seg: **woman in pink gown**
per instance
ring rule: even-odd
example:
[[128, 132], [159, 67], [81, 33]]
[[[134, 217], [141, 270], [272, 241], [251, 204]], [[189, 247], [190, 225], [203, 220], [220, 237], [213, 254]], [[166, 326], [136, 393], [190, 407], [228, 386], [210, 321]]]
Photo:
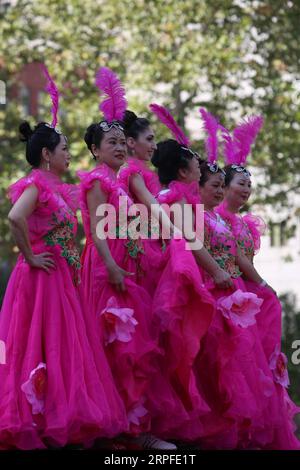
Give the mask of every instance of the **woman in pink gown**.
[[[197, 358], [201, 350], [202, 343], [208, 333], [215, 314], [215, 300], [204, 284], [204, 277], [203, 270], [208, 271], [217, 285], [227, 288], [231, 285], [230, 277], [216, 262], [203, 247], [192, 250], [188, 249], [188, 245], [184, 239], [179, 240], [171, 239], [167, 244], [170, 255], [166, 267], [163, 272], [154, 297], [153, 304], [154, 313], [160, 322], [161, 330], [161, 340], [165, 352], [164, 365], [166, 374], [176, 386], [190, 412], [197, 413], [198, 419], [197, 423], [191, 421], [190, 428], [178, 430], [178, 435], [181, 439], [199, 441], [206, 433], [207, 421], [213, 419], [211, 407], [197, 383], [198, 370], [197, 365]], [[198, 156], [185, 146], [170, 139], [164, 142], [159, 143], [152, 159], [153, 164], [158, 168], [158, 173], [161, 183], [168, 187], [158, 193], [158, 201], [162, 204], [171, 207], [175, 204], [181, 207], [188, 205], [194, 208], [199, 202], [199, 187], [198, 183], [200, 176]], [[187, 239], [192, 239], [186, 232]], [[218, 422], [217, 426], [226, 424]]]
[[[290, 439], [289, 403], [285, 404], [285, 399], [281, 389], [273, 379], [272, 366], [266, 358], [261, 342], [256, 323], [256, 317], [263, 301], [253, 293], [248, 291], [241, 277], [241, 272], [239, 264], [243, 265], [234, 236], [224, 221], [214, 212], [214, 208], [222, 201], [224, 190], [224, 175], [215, 162], [210, 161], [201, 165], [200, 193], [205, 210], [205, 230], [204, 245], [218, 265], [227, 272], [231, 279], [231, 283], [226, 290], [218, 285], [199, 262], [204, 285], [216, 302], [217, 310], [207, 331], [201, 341], [201, 349], [193, 366], [193, 372], [197, 382], [198, 389], [210, 409], [201, 418], [203, 429], [199, 438], [202, 445], [207, 448], [265, 448], [273, 449], [298, 448], [298, 441]], [[169, 204], [176, 202], [189, 202], [194, 205], [200, 202], [195, 185], [182, 178], [184, 171], [178, 171], [178, 164], [188, 171], [192, 169], [190, 164], [184, 165], [183, 156], [189, 150], [174, 141], [166, 141], [159, 144], [152, 160], [157, 169], [161, 183], [168, 184], [168, 189], [160, 192], [159, 201]], [[159, 313], [162, 297], [154, 298], [154, 312], [156, 307]], [[286, 404], [286, 412], [282, 418], [279, 407]], [[164, 286], [162, 277], [158, 290]], [[285, 370], [282, 379], [287, 379]], [[281, 435], [282, 425], [286, 429]], [[169, 297], [172, 291], [170, 285]]]
[[249, 267], [252, 271], [252, 280], [245, 279], [249, 290], [258, 294], [264, 301], [261, 307], [261, 311], [257, 318], [257, 323], [261, 334], [262, 342], [267, 358], [271, 356], [281, 341], [281, 305], [275, 293], [260, 276], [253, 266], [253, 259], [260, 246], [260, 239], [265, 229], [265, 225], [261, 218], [249, 213], [242, 216], [238, 213], [247, 202], [251, 194], [251, 174], [245, 167], [248, 155], [259, 131], [263, 123], [263, 119], [259, 116], [252, 116], [239, 125], [233, 132], [232, 137], [227, 129], [223, 128], [224, 150], [226, 163], [225, 172], [225, 197], [223, 202], [216, 210], [229, 225], [236, 239], [240, 249], [247, 259]]
[[76, 211], [78, 204], [78, 193], [73, 185], [63, 184], [61, 177], [69, 168], [70, 158], [66, 138], [50, 125], [40, 122], [32, 132], [28, 122], [20, 125], [20, 131], [26, 143], [26, 157], [33, 169], [29, 174], [9, 187], [9, 195], [14, 205], [9, 214], [12, 231], [21, 252], [8, 284], [0, 316], [0, 340], [5, 344], [6, 356], [0, 365], [0, 440], [2, 448], [36, 449], [51, 446], [58, 447], [74, 443], [91, 443], [94, 438], [115, 436], [128, 428], [124, 407], [113, 381], [104, 353], [100, 345], [94, 350], [90, 346], [77, 289], [80, 278], [80, 260], [74, 240], [77, 226]]
[[[138, 280], [155, 299], [155, 315], [154, 320], [164, 355], [160, 362], [163, 374], [169, 382], [186, 412], [186, 418], [184, 424], [164, 412], [165, 404], [151, 387], [150, 391], [154, 406], [152, 410], [152, 426], [157, 435], [189, 441], [196, 439], [202, 431], [201, 417], [208, 409], [197, 389], [192, 371], [193, 362], [199, 351], [201, 338], [205, 332], [214, 312], [214, 301], [201, 286], [202, 281], [191, 252], [186, 250], [185, 241], [181, 239], [164, 240], [159, 231], [159, 239], [143, 239], [145, 255], [143, 259], [143, 276]], [[156, 147], [153, 131], [148, 120], [138, 117], [130, 111], [126, 111], [123, 121], [128, 148], [133, 155], [121, 168], [118, 177], [130, 193], [135, 203], [145, 204], [151, 223], [151, 217], [162, 217], [162, 226], [170, 228], [170, 236], [174, 237], [174, 227], [165, 211], [160, 206], [156, 198], [161, 188], [157, 175], [149, 166], [149, 161]], [[147, 224], [146, 235], [152, 236]], [[195, 178], [199, 180], [199, 168]]]
[[226, 443], [226, 437], [230, 446], [246, 448], [258, 447], [268, 449], [299, 449], [299, 442], [293, 434], [294, 427], [292, 418], [296, 406], [288, 399], [285, 388], [289, 384], [285, 361], [279, 350], [274, 352], [273, 358], [266, 357], [262, 343], [257, 319], [261, 313], [262, 299], [255, 294], [242, 279], [241, 269], [245, 269], [245, 273], [249, 274], [244, 262], [244, 256], [240, 251], [234, 235], [227, 224], [214, 209], [222, 200], [224, 189], [224, 176], [219, 170], [211, 173], [208, 163], [203, 163], [200, 184], [201, 198], [205, 208], [205, 245], [218, 262], [228, 270], [234, 280], [234, 291], [230, 294], [210, 286], [210, 281], [206, 284], [217, 301], [217, 313], [203, 343], [203, 349], [199, 358], [199, 365], [205, 372], [200, 378], [200, 382], [212, 408], [216, 407], [222, 415], [233, 420], [233, 426], [228, 428], [228, 436], [220, 434], [222, 441]]
[[[152, 296], [158, 283], [164, 264], [164, 252], [165, 246], [159, 234], [159, 224], [157, 224], [156, 229], [157, 238], [153, 238], [154, 230], [150, 231], [154, 226], [151, 219], [151, 207], [157, 206], [156, 195], [160, 192], [161, 186], [157, 174], [151, 169], [149, 164], [156, 146], [154, 133], [149, 121], [144, 118], [137, 117], [133, 112], [126, 110], [122, 123], [126, 138], [127, 147], [129, 151], [130, 155], [126, 162], [121, 168], [118, 175], [119, 180], [127, 190], [134, 203], [138, 204], [142, 204], [147, 208], [145, 222], [141, 226], [143, 231], [142, 235], [145, 254], [140, 276], [138, 281], [147, 291]], [[143, 214], [140, 215], [142, 220]]]
[[[85, 133], [85, 141], [95, 160], [96, 166], [92, 171], [78, 172], [81, 189], [81, 206], [86, 239], [86, 243], [82, 257], [82, 280], [85, 302], [89, 307], [89, 315], [87, 319], [97, 330], [126, 409], [130, 434], [137, 437], [135, 442], [145, 448], [176, 449], [175, 445], [166, 442], [148, 434], [152, 428], [153, 390], [153, 382], [156, 386], [154, 392], [157, 401], [164, 403], [166, 412], [182, 423], [185, 416], [185, 409], [178, 410], [177, 397], [170, 394], [167, 382], [159, 371], [162, 350], [158, 347], [152, 319], [152, 300], [146, 290], [138, 284], [143, 264], [144, 251], [143, 242], [140, 238], [132, 238], [126, 226], [137, 218], [128, 214], [133, 202], [118, 179], [116, 174], [126, 158], [126, 142], [124, 133], [119, 121], [122, 117], [125, 109], [118, 105], [112, 107], [114, 113], [108, 113], [106, 107], [102, 108], [106, 119], [99, 123], [90, 125]], [[114, 89], [114, 84], [119, 83], [118, 90], [123, 89], [117, 77], [109, 69], [101, 68], [97, 78], [101, 91]], [[104, 208], [104, 203], [110, 215], [104, 218], [104, 213], [99, 214], [99, 209]], [[106, 87], [107, 82], [113, 85]]]
[[[260, 311], [256, 318], [258, 330], [266, 357], [269, 361], [274, 372], [274, 380], [283, 387], [282, 391], [285, 403], [284, 409], [288, 410], [290, 421], [283, 421], [280, 438], [282, 440], [286, 435], [286, 442], [279, 441], [278, 445], [283, 448], [291, 448], [295, 440], [294, 436], [291, 432], [293, 415], [299, 412], [299, 408], [292, 403], [284, 389], [288, 387], [289, 383], [286, 373], [287, 358], [281, 352], [281, 305], [275, 293], [261, 277], [253, 265], [254, 256], [260, 246], [260, 238], [265, 228], [264, 221], [250, 212], [242, 216], [238, 213], [248, 200], [251, 194], [251, 175], [245, 166], [249, 152], [262, 123], [262, 118], [258, 116], [253, 116], [238, 126], [231, 137], [228, 131], [223, 129], [225, 139], [225, 156], [227, 165], [225, 169], [225, 199], [216, 210], [231, 229], [240, 250], [248, 260], [249, 267], [246, 269], [251, 271], [251, 281], [244, 276], [244, 282], [248, 290], [258, 295], [263, 301]], [[249, 145], [240, 145], [248, 138]], [[242, 154], [240, 148], [246, 149]], [[275, 440], [274, 446], [278, 444]]]

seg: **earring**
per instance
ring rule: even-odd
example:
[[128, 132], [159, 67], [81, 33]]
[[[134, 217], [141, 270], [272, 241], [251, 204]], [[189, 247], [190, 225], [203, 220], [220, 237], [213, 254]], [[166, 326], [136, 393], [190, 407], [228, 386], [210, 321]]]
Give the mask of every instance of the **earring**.
[[47, 171], [50, 171], [50, 163], [48, 160], [47, 165]]

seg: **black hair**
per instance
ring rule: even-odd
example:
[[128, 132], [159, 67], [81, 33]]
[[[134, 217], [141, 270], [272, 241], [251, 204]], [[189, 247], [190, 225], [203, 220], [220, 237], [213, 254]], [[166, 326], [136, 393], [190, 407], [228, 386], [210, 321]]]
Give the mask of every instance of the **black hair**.
[[148, 119], [139, 117], [133, 112], [129, 110], [126, 110], [122, 123], [122, 124], [124, 128], [124, 132], [126, 137], [131, 137], [135, 139], [137, 139], [141, 133], [142, 133], [148, 129], [150, 125], [150, 121]]
[[190, 160], [196, 155], [187, 149], [184, 149], [177, 141], [172, 139], [168, 139], [157, 144], [157, 148], [154, 152], [153, 156], [151, 160], [153, 165], [158, 169], [158, 174], [160, 182], [164, 185], [168, 185], [172, 181], [177, 179], [179, 169], [183, 169], [188, 168]]
[[54, 151], [57, 146], [60, 142], [60, 134], [55, 131], [56, 130], [44, 122], [39, 122], [33, 130], [30, 125], [26, 120], [20, 124], [19, 128], [19, 132], [21, 135], [21, 141], [26, 142], [26, 159], [32, 167], [37, 168], [40, 166], [42, 154], [42, 149], [46, 148], [52, 152]]
[[[93, 143], [97, 148], [99, 148], [102, 140], [106, 132], [101, 127], [101, 123], [106, 123], [106, 121], [102, 121], [99, 123], [94, 123], [89, 126], [86, 130], [84, 137], [85, 142], [93, 157], [95, 161], [97, 157], [93, 154], [92, 147]], [[123, 125], [121, 121], [114, 121], [115, 124], [116, 122], [119, 126], [123, 126]], [[123, 132], [125, 131], [122, 128]]]
[[84, 137], [85, 142], [88, 148], [92, 154], [94, 159], [96, 159], [96, 158], [92, 151], [92, 147], [93, 143], [96, 147], [99, 147], [103, 138], [104, 134], [104, 132], [101, 128], [98, 123], [92, 123], [86, 130]]
[[232, 181], [235, 175], [238, 174], [242, 175], [243, 173], [245, 176], [245, 173], [239, 172], [237, 172], [235, 168], [232, 168], [232, 165], [227, 165], [224, 167], [225, 175], [225, 187], [228, 187]]
[[224, 176], [223, 172], [221, 167], [218, 166], [218, 168], [216, 172], [212, 172], [209, 168], [209, 167], [206, 161], [202, 161], [200, 164], [201, 175], [199, 183], [199, 184], [202, 188], [208, 180], [209, 180], [210, 176], [217, 174], [221, 174]]

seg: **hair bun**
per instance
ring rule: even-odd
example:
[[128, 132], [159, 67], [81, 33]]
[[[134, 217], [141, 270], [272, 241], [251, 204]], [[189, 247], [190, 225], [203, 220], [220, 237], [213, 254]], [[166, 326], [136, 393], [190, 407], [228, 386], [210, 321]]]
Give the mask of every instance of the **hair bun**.
[[86, 144], [89, 149], [90, 151], [91, 149], [91, 147], [94, 142], [94, 135], [96, 130], [99, 124], [93, 123], [87, 129], [85, 133], [84, 138]]
[[162, 164], [166, 165], [171, 162], [175, 162], [180, 157], [181, 147], [177, 141], [173, 139], [168, 139], [157, 143], [157, 147], [151, 160], [154, 166], [158, 167]]
[[159, 144], [158, 144], [156, 149], [155, 150], [151, 159], [151, 163], [157, 168], [160, 166], [161, 156]]
[[122, 123], [125, 129], [129, 129], [132, 125], [138, 118], [138, 116], [133, 112], [129, 110], [126, 110], [124, 116]]
[[21, 141], [26, 142], [29, 140], [33, 133], [33, 131], [31, 128], [30, 124], [26, 121], [25, 121], [21, 123], [19, 127], [19, 132], [21, 135]]

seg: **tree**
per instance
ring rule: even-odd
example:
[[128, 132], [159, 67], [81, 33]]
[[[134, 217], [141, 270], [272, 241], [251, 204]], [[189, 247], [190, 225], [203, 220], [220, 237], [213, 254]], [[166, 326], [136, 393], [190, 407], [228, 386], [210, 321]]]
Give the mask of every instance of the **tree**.
[[[299, 75], [298, 27], [300, 16], [300, 4], [294, 0], [288, 2], [255, 0], [188, 0], [180, 2], [176, 0], [112, 0], [108, 2], [103, 0], [67, 0], [43, 2], [36, 0], [20, 0], [1, 12], [3, 26], [0, 36], [3, 51], [0, 55], [2, 64], [1, 73], [9, 90], [17, 80], [19, 72], [25, 64], [34, 61], [46, 63], [62, 92], [60, 126], [68, 136], [75, 168], [89, 166], [90, 158], [82, 139], [86, 125], [99, 118], [97, 91], [94, 86], [95, 72], [100, 65], [108, 65], [118, 72], [128, 91], [129, 107], [149, 117], [148, 103], [157, 101], [168, 106], [180, 123], [190, 129], [191, 116], [200, 128], [193, 133], [195, 148], [203, 149], [198, 106], [203, 105], [218, 115], [223, 123], [229, 127], [233, 126], [239, 118], [249, 113], [260, 112], [265, 116], [265, 125], [253, 153], [251, 162], [264, 176], [256, 194], [257, 203], [269, 203], [279, 210], [284, 205], [292, 209], [291, 196], [300, 191], [299, 124], [299, 94], [297, 90]], [[9, 101], [5, 110], [0, 112], [2, 142], [0, 160], [1, 233], [4, 238], [4, 252], [12, 253], [12, 244], [5, 219], [9, 206], [4, 197], [4, 190], [11, 181], [25, 171], [23, 147], [19, 144], [16, 131], [20, 119], [25, 117], [16, 103]], [[168, 131], [152, 119], [159, 138], [168, 136]], [[49, 106], [45, 106], [39, 118], [49, 120]]]

